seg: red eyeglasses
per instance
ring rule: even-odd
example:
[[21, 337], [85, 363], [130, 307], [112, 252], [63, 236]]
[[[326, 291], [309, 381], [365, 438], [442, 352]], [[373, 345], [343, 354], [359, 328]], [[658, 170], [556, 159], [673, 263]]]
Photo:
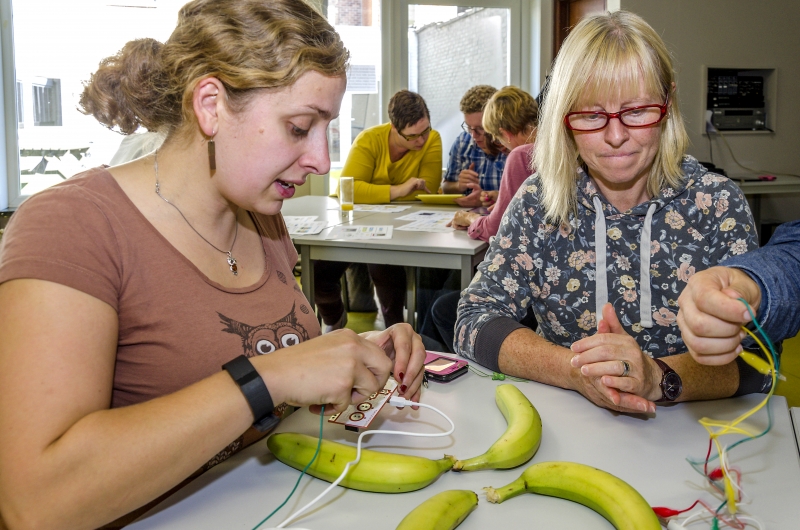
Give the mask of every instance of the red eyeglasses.
[[614, 113], [609, 113], [601, 111], [581, 111], [568, 113], [563, 120], [570, 130], [582, 132], [591, 132], [604, 129], [612, 118], [617, 118], [625, 126], [631, 128], [640, 128], [654, 125], [662, 121], [668, 112], [668, 98], [662, 106], [658, 104], [639, 106], [623, 109]]

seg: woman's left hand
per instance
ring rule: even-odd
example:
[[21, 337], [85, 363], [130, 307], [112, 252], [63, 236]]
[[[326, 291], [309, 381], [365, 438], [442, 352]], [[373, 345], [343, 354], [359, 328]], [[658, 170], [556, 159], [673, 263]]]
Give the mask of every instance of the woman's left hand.
[[[603, 319], [598, 325], [598, 333], [573, 343], [571, 348], [577, 355], [570, 361], [573, 367], [580, 368], [581, 374], [587, 377], [596, 378], [611, 391], [612, 397], [616, 404], [623, 403], [631, 404], [635, 408], [641, 410], [641, 405], [645, 405], [647, 412], [655, 412], [655, 401], [661, 394], [659, 383], [661, 370], [651, 358], [643, 353], [635, 339], [625, 332], [610, 302], [603, 307]], [[627, 365], [628, 373], [624, 374]]]
[[374, 343], [384, 350], [389, 358], [394, 361], [393, 375], [400, 385], [399, 390], [402, 397], [418, 402], [419, 401], [424, 372], [424, 364], [426, 356], [426, 351], [420, 337], [408, 323], [400, 323], [392, 326], [383, 331], [374, 331], [362, 333], [362, 337]]
[[481, 217], [479, 214], [472, 212], [462, 210], [458, 210], [455, 214], [453, 218], [447, 225], [448, 227], [452, 226], [454, 228], [458, 230], [465, 230], [477, 219]]

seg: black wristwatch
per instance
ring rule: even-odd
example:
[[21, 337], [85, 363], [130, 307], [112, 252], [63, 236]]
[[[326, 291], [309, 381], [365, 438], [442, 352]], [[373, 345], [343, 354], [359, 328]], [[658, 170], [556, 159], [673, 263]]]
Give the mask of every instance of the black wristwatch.
[[675, 370], [673, 369], [662, 360], [655, 358], [653, 359], [663, 371], [662, 378], [660, 384], [662, 395], [656, 402], [673, 402], [682, 394], [682, 380]]
[[253, 427], [262, 432], [270, 431], [281, 419], [274, 414], [274, 404], [264, 381], [246, 356], [241, 355], [222, 366], [227, 371], [240, 388], [254, 415], [255, 420]]

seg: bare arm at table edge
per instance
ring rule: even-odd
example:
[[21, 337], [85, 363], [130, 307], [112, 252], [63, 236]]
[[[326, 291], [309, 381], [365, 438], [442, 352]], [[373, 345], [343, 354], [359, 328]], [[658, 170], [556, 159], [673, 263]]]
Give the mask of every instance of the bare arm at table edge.
[[[576, 354], [571, 350], [551, 343], [528, 328], [521, 327], [508, 334], [501, 343], [498, 360], [499, 368], [504, 373], [579, 392], [598, 406], [626, 412], [654, 412], [654, 402], [661, 397], [660, 382], [662, 372], [655, 362], [639, 350], [640, 359], [641, 385], [629, 393], [610, 388], [605, 384], [603, 372], [582, 374], [579, 366], [573, 367], [570, 362]], [[688, 353], [661, 358], [682, 377], [683, 392], [677, 401], [684, 401], [723, 398], [733, 396], [739, 384], [739, 373], [736, 363], [715, 367], [704, 366], [695, 362]]]
[[[117, 314], [109, 305], [87, 294], [56, 283], [39, 280], [13, 280], [0, 285], [0, 388], [0, 469], [0, 517], [9, 529], [44, 528], [95, 528], [147, 503], [186, 478], [244, 432], [255, 419], [237, 384], [224, 370], [174, 393], [135, 405], [109, 410], [117, 344]], [[268, 385], [274, 401], [293, 404], [336, 403], [339, 410], [351, 401], [353, 389], [365, 396], [383, 385], [393, 364], [381, 348], [349, 331], [344, 330], [251, 360]]]

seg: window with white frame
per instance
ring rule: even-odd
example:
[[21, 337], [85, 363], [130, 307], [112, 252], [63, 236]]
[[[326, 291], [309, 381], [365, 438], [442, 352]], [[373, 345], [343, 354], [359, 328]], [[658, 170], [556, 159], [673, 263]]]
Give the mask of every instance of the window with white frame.
[[83, 87], [102, 59], [115, 54], [130, 40], [145, 37], [166, 40], [174, 27], [178, 11], [186, 0], [0, 0], [2, 19], [12, 21], [12, 31], [2, 33], [3, 79], [6, 96], [4, 111], [16, 114], [16, 130], [6, 131], [7, 139], [16, 140], [16, 147], [7, 149], [5, 173], [2, 184], [7, 190], [7, 205], [4, 194], [0, 194], [0, 208], [17, 206], [27, 197], [86, 169], [109, 163], [124, 137], [102, 126], [93, 117], [84, 115], [77, 108]]
[[352, 143], [360, 132], [382, 122], [380, 85], [382, 72], [382, 39], [381, 22], [382, 0], [318, 0], [328, 20], [340, 35], [346, 48], [350, 53], [350, 63], [346, 91], [341, 105], [339, 117], [331, 123], [328, 134], [331, 168], [328, 189], [332, 192], [336, 187], [336, 183], [349, 153]]
[[[500, 88], [510, 83], [509, 49], [509, 26], [510, 10], [506, 8], [409, 4], [408, 9], [409, 22], [408, 31], [408, 67], [409, 89], [418, 92], [425, 99], [431, 114], [431, 125], [442, 137], [443, 146], [450, 146], [462, 131], [461, 126], [463, 119], [459, 104], [462, 95], [471, 87], [477, 85], [488, 85]], [[449, 152], [445, 147], [443, 162], [446, 166]]]
[[33, 96], [32, 100], [33, 110], [33, 122], [34, 126], [62, 126], [61, 83], [59, 79], [45, 79], [43, 80], [34, 82], [32, 85]]
[[543, 74], [541, 56], [542, 43], [549, 39], [549, 33], [542, 34], [541, 30], [549, 21], [551, 7], [543, 0], [472, 0], [464, 4], [462, 0], [385, 0], [384, 37], [384, 62], [389, 65], [384, 71], [382, 93], [385, 100], [398, 90], [407, 87], [420, 93], [426, 100], [430, 109], [432, 125], [442, 135], [444, 158], [446, 165], [450, 146], [460, 132], [461, 116], [458, 103], [466, 89], [477, 84], [487, 84], [498, 87], [514, 84], [536, 96]]
[[[7, 143], [6, 166], [0, 173], [0, 209], [17, 206], [29, 195], [56, 182], [52, 172], [67, 176], [110, 161], [123, 138], [76, 110], [83, 83], [96, 69], [101, 59], [114, 54], [128, 41], [146, 36], [165, 41], [174, 27], [176, 14], [186, 0], [0, 0], [0, 14], [5, 21], [12, 21], [11, 31], [2, 31], [2, 73], [5, 98], [2, 112], [16, 114], [16, 130], [6, 130]], [[532, 38], [531, 24], [536, 20], [539, 28], [549, 28], [552, 9], [545, 0], [474, 0], [461, 7], [448, 0], [310, 0], [326, 14], [351, 52], [351, 75], [339, 118], [330, 126], [329, 141], [334, 172], [343, 165], [353, 140], [360, 130], [387, 120], [385, 103], [396, 90], [410, 87], [415, 76], [409, 74], [409, 6], [441, 5], [456, 6], [457, 13], [479, 8], [508, 9], [508, 66], [508, 81], [527, 90], [544, 78], [539, 52], [542, 42], [549, 42], [550, 34]], [[46, 174], [33, 171], [50, 152], [68, 152], [64, 157], [50, 157]], [[23, 151], [30, 156], [23, 160], [19, 155]], [[34, 112], [34, 96], [40, 105]], [[81, 153], [80, 159], [68, 153]], [[35, 122], [48, 126], [33, 126]]]
[[24, 105], [23, 90], [23, 86], [21, 82], [18, 81], [15, 83], [16, 87], [16, 110], [17, 124], [18, 128], [24, 128]]

